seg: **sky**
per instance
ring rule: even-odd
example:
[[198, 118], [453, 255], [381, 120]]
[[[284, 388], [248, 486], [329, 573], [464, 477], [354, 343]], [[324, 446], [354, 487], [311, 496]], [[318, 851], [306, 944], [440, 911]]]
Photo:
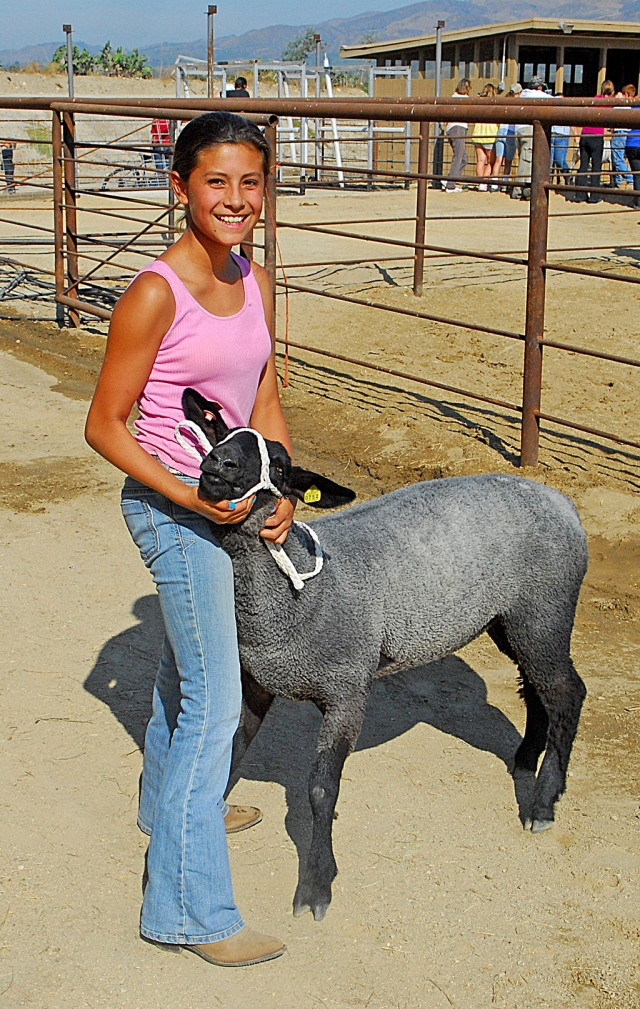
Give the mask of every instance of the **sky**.
[[[167, 41], [189, 41], [205, 37], [207, 3], [203, 0], [77, 0], [24, 0], [18, 5], [7, 0], [0, 0], [0, 49], [10, 49], [63, 39], [62, 23], [72, 23], [75, 38], [92, 45], [103, 44], [108, 38], [114, 46], [119, 45], [129, 48]], [[382, 11], [402, 6], [411, 0], [350, 0], [348, 6], [341, 0], [221, 0], [215, 20], [215, 31], [218, 36], [239, 34], [274, 24], [304, 25], [336, 18], [354, 16], [369, 10]]]

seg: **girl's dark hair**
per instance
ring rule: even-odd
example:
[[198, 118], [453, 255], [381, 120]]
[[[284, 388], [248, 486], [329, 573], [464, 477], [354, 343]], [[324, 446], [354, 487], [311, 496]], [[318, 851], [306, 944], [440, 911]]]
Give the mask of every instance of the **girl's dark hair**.
[[261, 156], [265, 177], [268, 175], [270, 155], [269, 146], [263, 134], [256, 125], [239, 115], [226, 112], [212, 112], [203, 114], [187, 123], [176, 140], [172, 167], [185, 182], [196, 166], [201, 151], [222, 144], [243, 144], [254, 147]]

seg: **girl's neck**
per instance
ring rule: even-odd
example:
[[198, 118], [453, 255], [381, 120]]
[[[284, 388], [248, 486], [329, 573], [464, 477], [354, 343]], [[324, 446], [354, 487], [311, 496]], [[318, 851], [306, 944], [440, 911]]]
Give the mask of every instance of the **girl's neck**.
[[212, 276], [224, 283], [234, 283], [238, 278], [238, 268], [231, 255], [231, 250], [228, 246], [213, 242], [191, 225], [181, 237], [161, 258], [165, 259], [171, 266], [184, 264], [191, 275], [195, 273], [204, 276]]

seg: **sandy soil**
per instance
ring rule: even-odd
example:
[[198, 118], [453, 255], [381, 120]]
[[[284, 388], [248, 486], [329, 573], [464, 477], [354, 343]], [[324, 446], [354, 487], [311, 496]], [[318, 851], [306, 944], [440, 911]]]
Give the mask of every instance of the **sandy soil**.
[[[578, 612], [573, 657], [590, 690], [555, 830], [536, 836], [522, 832], [513, 785], [505, 767], [524, 728], [514, 669], [486, 638], [441, 663], [381, 680], [374, 688], [361, 740], [346, 765], [334, 834], [340, 872], [326, 921], [290, 917], [298, 866], [310, 838], [306, 778], [318, 717], [309, 706], [278, 702], [248, 755], [234, 799], [262, 806], [265, 821], [229, 843], [238, 902], [250, 923], [286, 938], [288, 953], [278, 961], [241, 972], [216, 970], [193, 957], [159, 952], [136, 937], [145, 839], [134, 826], [141, 747], [161, 634], [152, 584], [118, 516], [119, 476], [83, 446], [82, 423], [104, 345], [104, 326], [90, 321], [79, 333], [18, 321], [0, 323], [3, 443], [0, 449], [2, 640], [0, 959], [0, 1004], [54, 1009], [119, 1005], [132, 1009], [357, 1006], [373, 1009], [550, 1009], [640, 1006], [638, 896], [640, 801], [637, 783], [640, 627], [639, 453], [545, 426], [539, 468], [533, 475], [572, 494], [589, 534], [591, 561]], [[352, 485], [363, 498], [424, 477], [514, 468], [518, 447], [517, 418], [505, 411], [296, 351], [283, 397], [299, 460]], [[518, 401], [522, 345], [303, 295], [290, 296], [291, 338]], [[638, 438], [635, 370], [549, 352], [545, 356], [544, 409]], [[557, 276], [550, 283], [548, 334], [638, 357], [634, 288]], [[521, 329], [522, 272], [430, 261], [422, 309]], [[552, 247], [609, 246], [578, 255], [633, 272], [636, 215], [603, 216], [554, 220]], [[408, 264], [387, 263], [348, 270], [321, 267], [292, 270], [307, 282], [394, 304], [416, 304], [407, 292]], [[279, 214], [284, 221], [411, 215], [413, 195], [283, 197]], [[516, 217], [506, 222], [432, 221], [432, 242], [514, 250], [526, 247], [526, 222]], [[288, 262], [361, 257], [379, 255], [379, 245], [296, 236], [283, 229], [280, 239]], [[369, 232], [407, 238], [411, 224], [369, 226]], [[464, 212], [435, 193], [431, 212], [450, 216]], [[486, 215], [489, 197], [467, 193], [464, 207]]]

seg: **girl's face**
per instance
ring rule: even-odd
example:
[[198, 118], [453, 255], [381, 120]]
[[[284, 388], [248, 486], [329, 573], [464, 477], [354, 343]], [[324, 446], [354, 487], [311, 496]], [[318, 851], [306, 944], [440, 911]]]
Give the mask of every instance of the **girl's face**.
[[172, 184], [178, 202], [188, 208], [191, 223], [208, 239], [230, 248], [242, 241], [259, 220], [262, 208], [265, 180], [261, 154], [249, 144], [218, 144], [201, 151], [196, 165], [186, 183], [176, 172], [172, 173]]

